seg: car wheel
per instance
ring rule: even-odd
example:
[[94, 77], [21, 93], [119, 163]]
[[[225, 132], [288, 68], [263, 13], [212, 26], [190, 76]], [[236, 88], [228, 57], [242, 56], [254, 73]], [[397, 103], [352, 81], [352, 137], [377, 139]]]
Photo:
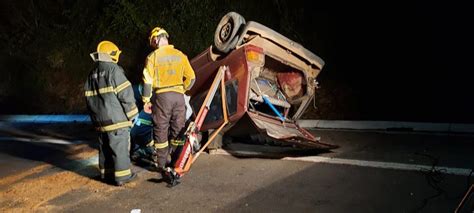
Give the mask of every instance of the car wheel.
[[216, 29], [214, 37], [214, 42], [216, 49], [222, 52], [226, 53], [233, 49], [238, 45], [237, 43], [240, 37], [238, 34], [240, 29], [245, 23], [245, 19], [239, 14], [235, 12], [230, 12], [221, 18], [221, 19]]

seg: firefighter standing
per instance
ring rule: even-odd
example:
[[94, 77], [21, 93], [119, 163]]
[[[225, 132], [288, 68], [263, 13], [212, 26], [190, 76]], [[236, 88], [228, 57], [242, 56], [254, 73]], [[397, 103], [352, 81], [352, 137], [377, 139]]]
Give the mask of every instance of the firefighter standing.
[[99, 133], [99, 165], [102, 179], [107, 182], [114, 180], [116, 185], [120, 186], [134, 179], [137, 175], [131, 171], [131, 165], [129, 156], [130, 142], [130, 128], [132, 125], [132, 121], [138, 113], [131, 84], [124, 75], [124, 70], [117, 63], [121, 52], [115, 44], [109, 41], [101, 41], [97, 47], [97, 52], [91, 54], [92, 59], [96, 64], [95, 68], [91, 71], [84, 86], [87, 105], [92, 122]]
[[[151, 108], [149, 111], [145, 109], [140, 111], [138, 116], [131, 130], [131, 153], [130, 151], [131, 160], [137, 162], [152, 163], [148, 161], [155, 161], [155, 151], [153, 147], [154, 143], [153, 134], [153, 120], [151, 114]], [[187, 124], [193, 112], [191, 107], [189, 103], [191, 97], [184, 95], [186, 109], [185, 122]], [[143, 89], [142, 84], [138, 88], [138, 95], [141, 96]], [[184, 137], [181, 134], [180, 137]], [[136, 104], [139, 105], [139, 103]]]
[[[154, 146], [156, 151], [159, 170], [164, 171], [169, 153], [169, 146], [171, 146], [171, 151], [175, 150], [178, 146], [184, 145], [184, 140], [179, 137], [180, 133], [185, 125], [185, 102], [183, 94], [193, 86], [195, 78], [194, 72], [186, 55], [181, 52], [168, 43], [168, 33], [162, 28], [157, 27], [152, 30], [149, 38], [150, 44], [155, 50], [147, 56], [146, 64], [143, 73], [143, 79], [144, 83], [142, 99], [144, 103], [144, 108], [152, 108]], [[152, 98], [152, 93], [155, 93]]]

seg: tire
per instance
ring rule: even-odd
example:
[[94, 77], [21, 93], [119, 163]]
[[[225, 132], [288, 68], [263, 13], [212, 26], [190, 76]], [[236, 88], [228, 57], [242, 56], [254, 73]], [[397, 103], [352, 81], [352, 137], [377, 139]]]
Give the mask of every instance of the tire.
[[221, 19], [216, 29], [214, 37], [214, 44], [217, 50], [224, 53], [227, 53], [238, 45], [237, 43], [240, 37], [239, 32], [242, 26], [246, 23], [244, 18], [239, 14], [235, 12], [230, 12], [221, 18]]

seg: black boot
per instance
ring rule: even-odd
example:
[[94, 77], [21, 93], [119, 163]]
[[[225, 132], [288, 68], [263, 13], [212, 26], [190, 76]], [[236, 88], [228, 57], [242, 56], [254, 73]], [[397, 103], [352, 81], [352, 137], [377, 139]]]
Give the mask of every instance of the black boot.
[[170, 188], [175, 186], [179, 184], [180, 183], [179, 179], [179, 175], [175, 172], [173, 168], [168, 167], [164, 168], [163, 167], [159, 169], [159, 173], [160, 173], [164, 182], [166, 182], [168, 187]]

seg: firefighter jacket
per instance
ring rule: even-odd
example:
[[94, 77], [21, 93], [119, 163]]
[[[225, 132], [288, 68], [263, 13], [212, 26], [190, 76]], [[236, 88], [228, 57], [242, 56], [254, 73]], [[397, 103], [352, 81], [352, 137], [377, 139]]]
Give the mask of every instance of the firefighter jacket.
[[133, 90], [130, 83], [124, 75], [124, 71], [120, 66], [115, 63], [113, 63], [108, 55], [102, 55], [95, 53], [96, 55], [91, 54], [96, 64], [95, 68], [90, 73], [87, 79], [84, 87], [87, 106], [92, 121], [97, 130], [103, 132], [107, 132], [126, 127], [132, 126], [131, 120], [138, 114], [138, 110], [136, 106]]
[[143, 81], [144, 83], [142, 99], [144, 103], [149, 103], [153, 92], [158, 93], [168, 92], [172, 91], [184, 94], [185, 91], [190, 89], [194, 83], [195, 77], [194, 71], [192, 68], [186, 55], [179, 50], [175, 49], [173, 45], [165, 45], [155, 50], [155, 51], [148, 55], [143, 73]]

